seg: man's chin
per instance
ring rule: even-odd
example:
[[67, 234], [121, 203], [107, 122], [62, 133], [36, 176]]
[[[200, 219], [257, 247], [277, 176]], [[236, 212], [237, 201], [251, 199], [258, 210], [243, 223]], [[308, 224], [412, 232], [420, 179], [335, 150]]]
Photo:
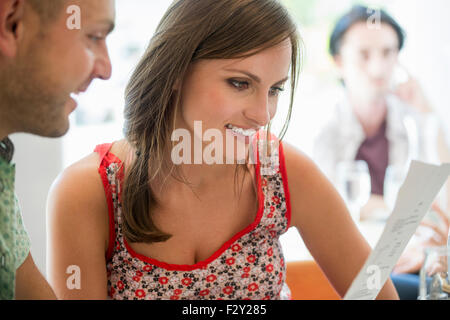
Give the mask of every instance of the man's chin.
[[42, 130], [44, 133], [38, 134], [44, 137], [53, 138], [59, 138], [63, 136], [68, 132], [70, 128], [70, 124], [69, 117], [72, 112], [76, 109], [77, 103], [73, 99], [69, 99], [64, 105], [64, 115], [60, 115], [61, 119], [58, 121], [52, 121], [52, 124]]
[[377, 101], [375, 100], [385, 99], [389, 94], [389, 92], [388, 88], [381, 88], [383, 89], [378, 88], [377, 89], [369, 90], [367, 90], [366, 97], [371, 101]]
[[56, 131], [52, 133], [45, 137], [50, 138], [60, 138], [67, 134], [68, 130], [68, 129], [64, 131]]
[[67, 120], [67, 124], [64, 125], [66, 126], [62, 126], [58, 128], [55, 128], [55, 130], [51, 131], [47, 137], [50, 138], [59, 138], [67, 134], [69, 130], [70, 126], [69, 122]]
[[56, 122], [54, 122], [50, 125], [46, 127], [35, 128], [34, 130], [24, 130], [24, 132], [32, 134], [46, 138], [59, 138], [63, 136], [69, 131], [70, 125], [68, 119], [56, 126], [55, 127]]

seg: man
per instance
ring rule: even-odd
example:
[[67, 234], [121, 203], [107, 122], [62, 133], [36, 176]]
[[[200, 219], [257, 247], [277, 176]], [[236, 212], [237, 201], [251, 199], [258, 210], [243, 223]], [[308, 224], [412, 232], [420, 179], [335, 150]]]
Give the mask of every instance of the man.
[[22, 223], [20, 209], [14, 194], [14, 165], [10, 163], [13, 153], [13, 145], [7, 137], [11, 134], [21, 132], [47, 137], [61, 137], [69, 130], [69, 114], [74, 111], [77, 105], [74, 96], [86, 90], [92, 81], [97, 78], [107, 80], [111, 75], [111, 65], [105, 41], [107, 36], [114, 28], [115, 12], [114, 0], [0, 0], [0, 246], [0, 299], [56, 299], [53, 291], [35, 265], [30, 254], [30, 242]]

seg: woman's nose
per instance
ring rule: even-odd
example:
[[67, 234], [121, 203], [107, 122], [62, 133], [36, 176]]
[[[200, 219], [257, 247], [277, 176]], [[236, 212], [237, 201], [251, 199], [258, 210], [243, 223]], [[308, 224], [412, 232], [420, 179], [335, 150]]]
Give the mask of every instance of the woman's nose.
[[271, 117], [270, 112], [270, 105], [269, 101], [267, 97], [258, 99], [252, 103], [252, 105], [245, 109], [244, 115], [252, 124], [259, 127], [263, 127], [267, 125], [270, 121]]

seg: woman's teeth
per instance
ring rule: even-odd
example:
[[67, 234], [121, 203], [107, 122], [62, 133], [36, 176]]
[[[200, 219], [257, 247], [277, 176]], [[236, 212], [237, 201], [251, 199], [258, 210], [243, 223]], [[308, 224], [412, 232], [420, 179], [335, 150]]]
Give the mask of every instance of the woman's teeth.
[[256, 134], [256, 130], [252, 129], [248, 129], [246, 130], [242, 128], [236, 127], [230, 124], [229, 124], [225, 127], [228, 129], [229, 129], [235, 133], [241, 135], [249, 137], [254, 136], [252, 135]]

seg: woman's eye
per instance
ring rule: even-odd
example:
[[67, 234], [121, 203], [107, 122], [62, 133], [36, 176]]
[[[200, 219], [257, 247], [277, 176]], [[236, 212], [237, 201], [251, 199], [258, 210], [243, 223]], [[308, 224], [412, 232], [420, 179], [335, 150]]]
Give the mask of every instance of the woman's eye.
[[234, 87], [237, 89], [242, 90], [248, 89], [249, 85], [249, 83], [245, 81], [231, 80], [228, 82]]
[[273, 87], [275, 88], [271, 88], [270, 93], [271, 96], [279, 96], [282, 91], [283, 93], [284, 89], [285, 88], [277, 87]]
[[[239, 90], [240, 91], [246, 90], [249, 89], [250, 85], [249, 82], [245, 81], [233, 80], [229, 80], [230, 85]], [[271, 96], [277, 96], [282, 92], [284, 91], [284, 88], [280, 87], [274, 87], [270, 89], [269, 94]]]

